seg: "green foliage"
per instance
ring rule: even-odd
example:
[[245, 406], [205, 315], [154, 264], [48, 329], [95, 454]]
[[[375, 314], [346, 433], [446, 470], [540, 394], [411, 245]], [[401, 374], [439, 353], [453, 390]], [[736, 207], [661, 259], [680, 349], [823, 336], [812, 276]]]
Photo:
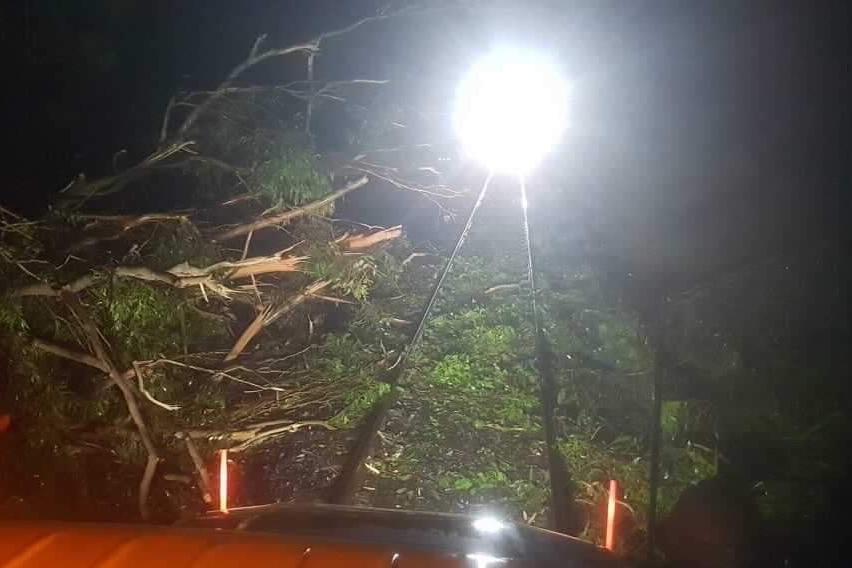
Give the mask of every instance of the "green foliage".
[[413, 262], [402, 267], [401, 260], [411, 255], [411, 246], [402, 238], [391, 243], [386, 249], [372, 257], [376, 265], [375, 278], [366, 300], [352, 310], [352, 316], [349, 322], [349, 331], [368, 343], [381, 343], [389, 354], [395, 355], [407, 347], [410, 335], [410, 325], [422, 310], [434, 273], [434, 265], [425, 262], [421, 263]]
[[[481, 503], [540, 522], [545, 520], [548, 492], [539, 421], [538, 380], [533, 367], [534, 342], [524, 290], [487, 298], [482, 292], [496, 283], [511, 283], [518, 280], [518, 269], [498, 252], [497, 257], [462, 257], [438, 302], [438, 313], [427, 327], [422, 346], [412, 360], [412, 370], [401, 405], [413, 414], [411, 426], [400, 436], [401, 453], [373, 463], [393, 495], [393, 504], [431, 509], [466, 510]], [[560, 448], [565, 456], [578, 501], [588, 507], [588, 538], [600, 536], [596, 508], [604, 501], [608, 479], [617, 478], [625, 489], [625, 501], [634, 511], [635, 526], [642, 526], [648, 500], [647, 424], [650, 410], [646, 396], [652, 359], [636, 316], [623, 309], [609, 306], [593, 272], [579, 270], [558, 289], [544, 288], [541, 297], [547, 312], [547, 331], [553, 342], [560, 385], [559, 408]], [[680, 491], [690, 483], [715, 475], [713, 456], [690, 443], [698, 425], [707, 423], [699, 404], [671, 410], [679, 435], [670, 439], [661, 464], [666, 478], [660, 494], [661, 511], [671, 507]], [[405, 484], [416, 477], [419, 489], [412, 493]], [[408, 287], [404, 272], [397, 282]], [[373, 321], [381, 321], [382, 312], [377, 309]]]
[[363, 381], [358, 385], [350, 389], [346, 395], [343, 409], [330, 420], [331, 425], [338, 428], [351, 427], [358, 424], [372, 409], [379, 400], [390, 392], [390, 384], [374, 381]]
[[[453, 479], [451, 488], [456, 491], [467, 492], [473, 495], [486, 491], [502, 487], [508, 485], [509, 479], [507, 475], [498, 468], [477, 472], [470, 477], [457, 477]], [[439, 479], [439, 487], [446, 484], [446, 478]]]
[[271, 133], [265, 145], [256, 147], [254, 161], [256, 165], [249, 181], [251, 191], [264, 197], [269, 204], [274, 207], [298, 206], [320, 199], [332, 191], [330, 177], [323, 171], [322, 165], [308, 143], [302, 137], [293, 133], [284, 132], [280, 134]]
[[[163, 425], [167, 430], [179, 427], [188, 428], [209, 427], [218, 428], [229, 421], [229, 397], [232, 385], [229, 381], [217, 380], [205, 373], [196, 373], [189, 369], [167, 365], [148, 368], [145, 373], [145, 386], [147, 391], [158, 400], [182, 406], [180, 410], [172, 415], [167, 423]], [[159, 417], [155, 414], [151, 419]]]
[[326, 247], [310, 252], [310, 258], [306, 267], [306, 272], [315, 278], [330, 281], [332, 289], [345, 295], [349, 295], [360, 301], [365, 300], [376, 280], [377, 272], [377, 266], [372, 257], [359, 255], [344, 255]]
[[558, 444], [578, 488], [578, 497], [581, 501], [594, 506], [605, 498], [609, 479], [617, 479], [622, 487], [625, 502], [631, 506], [641, 518], [647, 509], [648, 497], [648, 470], [643, 449], [638, 439], [625, 436], [617, 438], [608, 444], [595, 440], [592, 433], [566, 435]]
[[166, 286], [158, 286], [130, 279], [116, 278], [89, 289], [97, 308], [97, 316], [103, 333], [108, 337], [115, 355], [126, 366], [133, 360], [153, 359], [160, 355], [181, 352], [184, 345], [203, 343], [206, 338], [219, 336], [222, 330], [202, 319], [193, 311], [187, 308], [179, 291]]
[[717, 472], [713, 453], [702, 447], [688, 443], [684, 446], [666, 446], [661, 453], [661, 468], [663, 480], [661, 484], [659, 498], [659, 507], [662, 512], [670, 511], [681, 492], [689, 486], [702, 480], [714, 477]]
[[311, 360], [311, 370], [318, 380], [325, 384], [332, 393], [332, 398], [337, 401], [335, 413], [330, 420], [330, 424], [337, 428], [348, 428], [356, 426], [372, 408], [376, 401], [389, 392], [389, 385], [380, 381], [379, 356], [371, 351], [371, 346], [362, 344], [353, 336], [347, 335], [329, 335], [313, 353]]
[[[421, 350], [414, 358], [408, 386], [403, 395], [403, 406], [416, 406], [412, 424], [402, 440], [403, 449], [398, 456], [379, 462], [378, 467], [390, 485], [403, 484], [398, 497], [410, 506], [423, 506], [422, 501], [431, 509], [465, 509], [478, 503], [501, 506], [519, 515], [523, 512], [533, 515], [544, 506], [544, 493], [534, 490], [545, 474], [536, 466], [532, 479], [529, 465], [539, 462], [540, 442], [536, 391], [530, 388], [532, 378], [529, 359], [518, 354], [526, 342], [510, 324], [517, 321], [517, 314], [495, 306], [462, 309], [436, 317], [429, 326]], [[404, 483], [411, 478], [418, 479], [419, 497], [404, 490]]]
[[61, 361], [31, 347], [23, 347], [8, 364], [7, 373], [9, 399], [8, 403], [14, 411], [14, 418], [26, 435], [27, 445], [31, 447], [51, 450], [68, 440], [69, 431], [84, 424], [108, 422], [116, 417], [116, 410], [121, 408], [115, 389], [96, 392], [92, 384], [86, 383]]
[[714, 428], [715, 418], [715, 413], [711, 404], [707, 401], [681, 400], [677, 401], [662, 401], [661, 425], [663, 434], [667, 442], [685, 443], [689, 441], [712, 443], [715, 436]]
[[403, 267], [397, 255], [406, 256], [411, 253], [411, 245], [402, 237], [393, 241], [388, 245], [388, 249], [376, 252], [371, 257], [375, 265], [376, 278], [372, 295], [380, 299], [392, 297], [397, 297], [405, 291], [415, 298], [419, 297], [424, 282], [418, 282], [416, 286], [409, 285], [403, 286], [402, 281], [403, 277], [414, 272]]
[[563, 352], [586, 359], [586, 363], [596, 362], [598, 367], [624, 371], [639, 371], [649, 369], [651, 364], [650, 353], [642, 336], [639, 324], [631, 314], [618, 310], [600, 308], [593, 305], [584, 307], [572, 307], [573, 301], [566, 304], [566, 293], [554, 293], [547, 297], [552, 308], [553, 326], [551, 330], [557, 351]]
[[15, 298], [9, 295], [0, 296], [0, 331], [11, 334], [20, 334], [25, 333], [28, 329], [27, 323], [23, 315], [22, 306], [19, 298]]
[[[640, 530], [645, 526], [649, 500], [649, 477], [648, 451], [639, 438], [621, 435], [608, 443], [595, 439], [596, 432], [580, 432], [566, 436], [558, 444], [575, 482], [577, 502], [587, 505], [588, 525], [585, 537], [599, 542], [603, 535], [602, 517], [599, 513], [601, 504], [606, 500], [609, 479], [617, 480], [623, 493], [623, 501], [629, 508], [636, 528]], [[658, 511], [663, 515], [672, 508], [681, 492], [687, 487], [701, 480], [711, 478], [717, 473], [711, 456], [704, 450], [689, 445], [678, 447], [667, 445], [662, 453], [661, 465], [662, 477], [658, 500]]]
[[122, 433], [112, 447], [112, 451], [118, 461], [127, 464], [144, 464], [147, 457], [146, 450], [139, 437], [134, 435], [127, 435], [127, 433]]
[[179, 223], [169, 228], [159, 231], [150, 247], [150, 251], [146, 250], [141, 251], [148, 265], [157, 270], [168, 270], [179, 264], [184, 262], [197, 267], [205, 267], [223, 259], [222, 251], [208, 240], [202, 237], [193, 225]]
[[[483, 297], [484, 291], [496, 284], [516, 283], [520, 282], [523, 276], [518, 266], [517, 259], [512, 257], [508, 252], [493, 257], [477, 256], [463, 256], [457, 259], [453, 267], [453, 275], [447, 279], [437, 304], [438, 308], [442, 311], [451, 311]], [[512, 323], [518, 323], [525, 316], [528, 302], [517, 302], [510, 296], [508, 301], [503, 306], [506, 317], [510, 311], [515, 311], [515, 318]]]

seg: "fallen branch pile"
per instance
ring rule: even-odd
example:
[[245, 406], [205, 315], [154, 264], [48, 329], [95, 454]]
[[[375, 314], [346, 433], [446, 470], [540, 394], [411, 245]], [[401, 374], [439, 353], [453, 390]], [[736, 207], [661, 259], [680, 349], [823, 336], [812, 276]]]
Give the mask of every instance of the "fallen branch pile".
[[[144, 461], [137, 502], [141, 518], [152, 518], [151, 495], [162, 463], [188, 458], [206, 503], [212, 498], [204, 453], [219, 446], [242, 452], [274, 437], [311, 427], [331, 431], [358, 420], [381, 390], [375, 377], [399, 355], [386, 347], [387, 329], [409, 325], [408, 320], [375, 310], [360, 313], [378, 279], [407, 269], [386, 250], [398, 246], [400, 254], [411, 255], [402, 242], [403, 228], [334, 223], [329, 218], [338, 202], [375, 181], [444, 208], [443, 200], [460, 195], [442, 184], [435, 163], [393, 165], [394, 151], [351, 148], [353, 157], [329, 167], [311, 129], [326, 104], [347, 106], [350, 96], [387, 83], [377, 79], [318, 80], [314, 61], [329, 41], [394, 16], [385, 13], [294, 46], [265, 49], [263, 35], [215, 89], [181, 94], [170, 101], [161, 124], [159, 144], [138, 162], [107, 177], [89, 180], [83, 173], [61, 190], [51, 214], [34, 222], [0, 207], [0, 347], [15, 358], [9, 364], [10, 387], [22, 405], [20, 413], [59, 448], [76, 442], [76, 434], [97, 438], [96, 447], [107, 447], [138, 467]], [[288, 56], [304, 58], [306, 76], [281, 85], [247, 85], [242, 82], [246, 71], [271, 60]], [[374, 327], [374, 345], [362, 346], [353, 337], [326, 335], [324, 320], [357, 315]], [[68, 427], [36, 410], [47, 407], [64, 417], [85, 407], [80, 416], [67, 416]]]
[[[46, 261], [35, 264], [35, 271], [27, 270], [26, 276], [39, 281], [8, 290], [7, 301], [17, 303], [45, 298], [59, 301], [48, 310], [80, 332], [77, 345], [33, 334], [28, 343], [37, 350], [91, 368], [106, 376], [119, 391], [147, 454], [146, 464], [139, 486], [138, 508], [143, 519], [150, 519], [149, 494], [162, 455], [145, 415], [160, 410], [178, 412], [183, 405], [161, 402], [145, 388], [146, 377], [166, 366], [222, 378], [259, 391], [274, 391], [279, 402], [265, 411], [285, 415], [312, 401], [319, 402], [324, 395], [308, 393], [305, 401], [302, 385], [283, 387], [271, 385], [269, 375], [287, 375], [287, 368], [271, 369], [274, 360], [262, 359], [234, 365], [261, 331], [311, 299], [348, 301], [318, 294], [335, 286], [334, 280], [314, 280], [288, 294], [280, 294], [280, 288], [291, 288], [282, 278], [304, 280], [310, 258], [309, 250], [318, 246], [300, 241], [273, 254], [233, 260], [222, 260], [199, 268], [186, 261], [166, 270], [158, 270], [142, 264], [90, 267], [85, 274], [68, 281], [59, 280], [68, 267], [53, 267]], [[144, 286], [167, 287], [180, 291], [188, 303], [202, 299], [210, 306], [213, 298], [219, 298], [221, 315], [229, 314], [228, 304], [237, 299], [256, 310], [258, 315], [244, 328], [225, 355], [201, 354], [194, 356], [207, 361], [208, 367], [166, 359], [147, 361], [133, 359], [126, 368], [120, 368], [115, 361], [135, 354], [110, 354], [113, 349], [105, 339], [108, 335], [92, 314], [100, 309], [91, 290], [110, 284], [118, 279], [134, 281]], [[213, 430], [186, 430], [190, 438], [208, 438], [233, 445], [232, 450], [241, 451], [269, 438], [307, 427], [334, 429], [327, 418], [319, 420], [282, 419], [240, 426], [233, 430], [224, 425]], [[360, 255], [402, 236], [401, 227], [355, 234], [346, 234], [321, 246], [336, 256]], [[121, 223], [135, 228], [149, 223], [138, 223], [138, 219], [121, 219]], [[209, 495], [209, 481], [199, 482], [203, 495]], [[157, 438], [166, 439], [175, 436], [159, 431]], [[27, 225], [47, 232], [48, 226]], [[196, 454], [191, 460], [201, 472]], [[183, 360], [193, 359], [193, 355], [184, 353]], [[7, 223], [5, 237], [13, 229]], [[231, 313], [229, 321], [239, 320]]]

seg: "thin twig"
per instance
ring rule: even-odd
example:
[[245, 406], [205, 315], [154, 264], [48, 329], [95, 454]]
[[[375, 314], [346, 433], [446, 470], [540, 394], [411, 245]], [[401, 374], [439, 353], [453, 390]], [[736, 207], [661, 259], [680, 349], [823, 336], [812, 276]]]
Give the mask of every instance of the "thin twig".
[[138, 390], [147, 400], [155, 405], [168, 411], [175, 411], [181, 408], [179, 405], [174, 405], [162, 402], [157, 399], [150, 394], [145, 387], [144, 384], [143, 372], [139, 363], [135, 361], [132, 363], [132, 367], [138, 382]]
[[336, 304], [346, 304], [353, 305], [357, 304], [356, 302], [343, 298], [329, 296], [318, 294], [314, 294], [310, 297], [317, 299], [330, 302]]
[[217, 438], [241, 442], [235, 446], [232, 446], [228, 451], [235, 452], [241, 452], [256, 444], [261, 442], [268, 438], [286, 433], [292, 433], [306, 427], [319, 427], [329, 430], [336, 430], [327, 420], [308, 420], [300, 422], [280, 421], [266, 422], [249, 426], [243, 429], [229, 432], [205, 431], [191, 431], [186, 433], [193, 438]]
[[179, 128], [176, 134], [177, 139], [182, 139], [199, 118], [211, 105], [214, 101], [218, 100], [239, 76], [252, 67], [270, 58], [280, 57], [295, 53], [309, 53], [318, 49], [315, 42], [296, 45], [278, 49], [271, 49], [258, 54], [254, 50], [258, 43], [256, 39], [249, 57], [233, 68], [226, 78], [212, 94], [195, 108], [187, 117]]
[[168, 134], [168, 129], [170, 118], [171, 112], [175, 106], [176, 101], [174, 96], [169, 100], [163, 119], [161, 127], [160, 136], [159, 140], [161, 144], [165, 142], [167, 138]]
[[512, 284], [504, 284], [492, 286], [485, 290], [482, 294], [488, 295], [493, 294], [498, 292], [502, 292], [512, 290], [516, 290], [520, 288], [520, 284], [514, 283]]
[[246, 259], [254, 232], [250, 230], [247, 235], [240, 260], [243, 261]]

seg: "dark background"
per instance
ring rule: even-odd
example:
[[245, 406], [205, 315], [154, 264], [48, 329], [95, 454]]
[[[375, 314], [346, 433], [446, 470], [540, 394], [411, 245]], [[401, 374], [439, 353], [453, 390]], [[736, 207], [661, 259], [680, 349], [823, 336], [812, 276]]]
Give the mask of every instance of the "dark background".
[[[604, 231], [611, 251], [651, 270], [702, 272], [718, 265], [820, 239], [837, 240], [842, 226], [848, 170], [849, 79], [845, 68], [847, 7], [826, 2], [544, 2], [485, 11], [483, 16], [440, 14], [441, 38], [416, 33], [417, 24], [400, 24], [412, 34], [372, 31], [352, 37], [335, 54], [337, 65], [405, 81], [414, 80], [446, 94], [477, 45], [507, 40], [548, 49], [564, 66], [573, 86], [573, 124], [558, 155], [565, 183], [578, 199], [592, 203], [618, 231]], [[258, 33], [269, 33], [269, 46], [293, 43], [375, 13], [378, 3], [365, 1], [157, 1], [63, 2], [56, 0], [29, 0], [4, 4], [1, 37], [6, 60], [2, 107], [4, 152], [1, 201], [8, 206], [31, 214], [43, 209], [49, 196], [82, 170], [91, 176], [109, 171], [112, 153], [126, 147], [133, 157], [152, 147], [168, 98], [180, 89], [210, 88], [243, 56]]]

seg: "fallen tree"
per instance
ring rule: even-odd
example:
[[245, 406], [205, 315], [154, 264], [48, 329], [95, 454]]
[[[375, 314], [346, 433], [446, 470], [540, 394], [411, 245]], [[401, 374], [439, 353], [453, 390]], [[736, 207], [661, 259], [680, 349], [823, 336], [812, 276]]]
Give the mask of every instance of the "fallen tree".
[[[97, 180], [81, 174], [58, 193], [54, 208], [42, 219], [28, 220], [6, 209], [0, 210], [0, 348], [8, 356], [3, 387], [17, 401], [14, 420], [28, 433], [16, 439], [22, 448], [37, 446], [60, 461], [71, 454], [98, 454], [140, 471], [135, 503], [142, 518], [158, 517], [152, 491], [162, 500], [163, 472], [179, 469], [185, 459], [197, 474], [200, 496], [209, 503], [211, 481], [204, 462], [217, 446], [246, 451], [275, 438], [310, 427], [331, 431], [356, 422], [382, 387], [376, 377], [394, 356], [378, 336], [374, 345], [359, 346], [325, 332], [325, 319], [353, 317], [363, 308], [380, 277], [392, 279], [405, 268], [400, 259], [411, 254], [401, 227], [362, 227], [346, 231], [331, 219], [336, 203], [376, 180], [437, 203], [458, 193], [405, 177], [388, 161], [363, 165], [370, 148], [351, 147], [350, 156], [329, 168], [311, 126], [329, 102], [345, 107], [355, 89], [380, 88], [386, 81], [373, 79], [318, 80], [313, 63], [328, 41], [392, 16], [382, 14], [290, 47], [268, 48], [262, 35], [247, 55], [214, 90], [180, 94], [171, 100], [161, 124], [159, 145], [134, 165]], [[276, 85], [243, 83], [246, 70], [280, 57], [304, 57], [306, 76]], [[340, 357], [341, 344], [357, 357]]]
[[[117, 387], [148, 456], [137, 494], [141, 518], [151, 519], [149, 497], [159, 462], [170, 453], [168, 440], [177, 439], [155, 417], [152, 429], [146, 416], [160, 412], [181, 413], [195, 404], [194, 400], [161, 401], [150, 390], [151, 383], [167, 388], [169, 381], [185, 378], [186, 373], [204, 375], [262, 391], [274, 392], [279, 403], [263, 410], [245, 411], [247, 415], [258, 414], [284, 416], [328, 395], [301, 381], [291, 382], [288, 357], [256, 357], [234, 364], [260, 332], [311, 300], [323, 305], [344, 302], [357, 305], [368, 289], [355, 287], [352, 280], [367, 279], [358, 286], [369, 286], [372, 267], [369, 254], [403, 236], [400, 227], [343, 235], [326, 243], [299, 241], [272, 254], [232, 260], [224, 259], [198, 267], [189, 259], [163, 271], [146, 265], [144, 256], [135, 265], [99, 266], [86, 264], [79, 258], [60, 267], [36, 258], [10, 261], [5, 267], [25, 267], [14, 280], [26, 278], [37, 282], [7, 289], [3, 306], [7, 326], [17, 327], [18, 335], [11, 340], [24, 348], [22, 354], [41, 352], [82, 366], [68, 370], [81, 381], [86, 375], [84, 366], [107, 378], [108, 384]], [[326, 426], [342, 405], [323, 411], [327, 418], [314, 420], [281, 418], [258, 425], [246, 425], [225, 417], [210, 437], [239, 450], [304, 427]], [[146, 318], [145, 309], [167, 316], [162, 325], [168, 328], [171, 308], [178, 308], [182, 340], [167, 346], [155, 337], [140, 337], [141, 342], [177, 351], [155, 360], [144, 361], [145, 350], [138, 350], [139, 343], [119, 334], [157, 334], [157, 327], [134, 330], [135, 321]], [[224, 358], [217, 352], [191, 353], [189, 347], [200, 339], [187, 329], [187, 318], [195, 320], [196, 333], [200, 333], [201, 313], [224, 322], [228, 328], [240, 328], [239, 304], [258, 313], [227, 349], [228, 336], [220, 333], [214, 344], [227, 350]], [[43, 235], [58, 229], [48, 221], [34, 224], [18, 219], [5, 225], [5, 251], [11, 260], [17, 251], [11, 241], [17, 226], [27, 226], [26, 245], [31, 246]], [[315, 277], [314, 255], [321, 256], [324, 279]], [[184, 422], [179, 429], [199, 438], [198, 426]], [[240, 393], [228, 395], [226, 386], [222, 392], [234, 404], [240, 404]], [[319, 294], [352, 291], [358, 298]], [[312, 345], [310, 336], [298, 340], [308, 346], [297, 351], [303, 353]], [[267, 352], [269, 345], [259, 345], [255, 354]], [[281, 349], [278, 338], [270, 338], [274, 349]], [[276, 386], [276, 379], [284, 379], [285, 386]], [[69, 280], [65, 275], [86, 272]], [[209, 487], [201, 487], [203, 494], [209, 494]], [[145, 301], [133, 300], [141, 293]]]

